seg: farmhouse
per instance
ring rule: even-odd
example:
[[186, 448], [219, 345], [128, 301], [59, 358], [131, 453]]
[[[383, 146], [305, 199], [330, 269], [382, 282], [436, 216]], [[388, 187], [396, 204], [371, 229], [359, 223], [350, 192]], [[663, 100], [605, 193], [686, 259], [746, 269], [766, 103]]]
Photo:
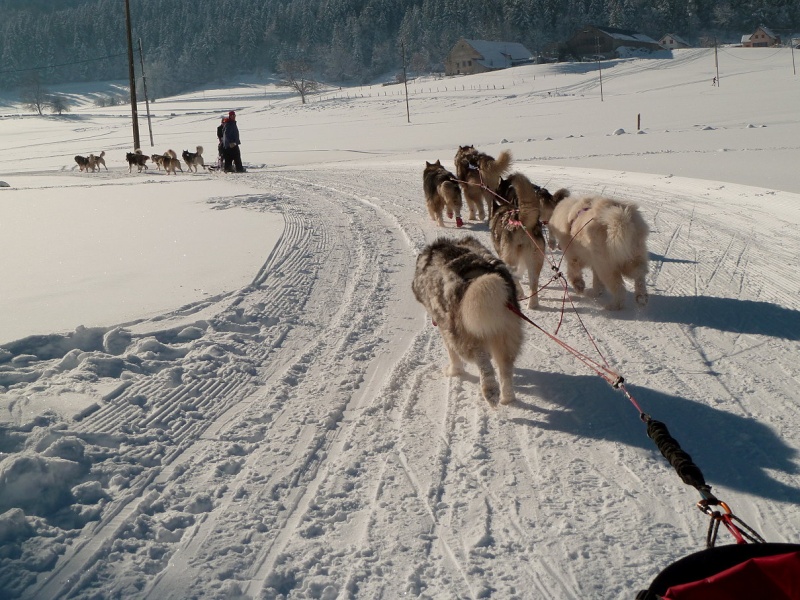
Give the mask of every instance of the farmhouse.
[[781, 46], [781, 38], [766, 27], [762, 25], [752, 34], [743, 36], [742, 41], [742, 47], [764, 47]]
[[661, 45], [647, 35], [638, 32], [608, 27], [599, 27], [587, 25], [577, 31], [565, 44], [566, 52], [576, 57], [582, 57], [599, 55], [605, 58], [616, 56], [619, 49], [623, 47], [657, 51], [663, 49]]
[[670, 33], [663, 36], [659, 41], [660, 46], [668, 50], [678, 49], [683, 48], [688, 48], [692, 46], [677, 35]]
[[532, 53], [520, 43], [477, 40], [469, 40], [461, 38], [454, 46], [448, 54], [445, 60], [445, 74], [449, 75], [481, 73], [510, 67], [531, 62], [533, 58]]

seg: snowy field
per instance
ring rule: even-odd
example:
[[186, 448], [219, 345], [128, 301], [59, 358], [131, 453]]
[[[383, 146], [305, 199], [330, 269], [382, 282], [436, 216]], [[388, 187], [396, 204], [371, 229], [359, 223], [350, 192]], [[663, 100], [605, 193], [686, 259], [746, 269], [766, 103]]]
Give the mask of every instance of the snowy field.
[[[694, 506], [701, 496], [682, 482], [648, 439], [636, 409], [628, 399], [532, 326], [515, 370], [516, 403], [496, 408], [481, 400], [474, 366], [462, 380], [441, 374], [447, 358], [439, 333], [409, 290], [416, 254], [437, 236], [472, 233], [491, 245], [486, 222], [438, 229], [425, 210], [421, 182], [425, 160], [451, 167], [457, 146], [469, 143], [490, 154], [511, 150], [515, 169], [551, 190], [603, 193], [638, 203], [650, 227], [650, 305], [608, 313], [597, 301], [571, 292], [574, 310], [555, 281], [527, 316], [562, 340], [625, 376], [628, 391], [644, 411], [665, 423], [701, 469], [715, 494], [770, 542], [800, 542], [800, 359], [800, 123], [797, 106], [800, 77], [794, 74], [790, 49], [723, 49], [719, 53], [720, 86], [710, 85], [716, 73], [713, 50], [680, 50], [671, 58], [603, 61], [601, 90], [597, 63], [539, 65], [474, 76], [410, 81], [408, 115], [402, 85], [332, 89], [304, 105], [280, 88], [253, 82], [151, 102], [153, 148], [143, 103], [138, 110], [144, 153], [203, 148], [207, 163], [216, 160], [216, 127], [227, 110], [237, 110], [247, 174], [130, 172], [123, 156], [132, 149], [130, 106], [96, 108], [92, 98], [108, 86], [67, 89], [76, 105], [67, 115], [36, 117], [0, 97], [0, 251], [0, 597], [35, 599], [455, 598], [630, 599], [671, 562], [704, 548], [707, 518]], [[79, 173], [72, 156], [104, 151], [108, 171]]]

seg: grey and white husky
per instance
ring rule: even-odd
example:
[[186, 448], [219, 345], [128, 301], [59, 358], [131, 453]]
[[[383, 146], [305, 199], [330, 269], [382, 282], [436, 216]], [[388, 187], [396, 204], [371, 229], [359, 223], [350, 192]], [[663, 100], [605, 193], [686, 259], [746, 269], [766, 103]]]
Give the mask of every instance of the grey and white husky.
[[[522, 321], [511, 309], [519, 311], [514, 279], [503, 262], [497, 258], [472, 235], [455, 240], [440, 238], [429, 245], [418, 255], [412, 289], [417, 300], [424, 305], [440, 331], [451, 362], [444, 372], [448, 377], [463, 374], [463, 360], [476, 364], [479, 372], [482, 395], [490, 404], [507, 404], [514, 401], [513, 368], [523, 340]], [[499, 387], [491, 360], [496, 363], [500, 381]]]

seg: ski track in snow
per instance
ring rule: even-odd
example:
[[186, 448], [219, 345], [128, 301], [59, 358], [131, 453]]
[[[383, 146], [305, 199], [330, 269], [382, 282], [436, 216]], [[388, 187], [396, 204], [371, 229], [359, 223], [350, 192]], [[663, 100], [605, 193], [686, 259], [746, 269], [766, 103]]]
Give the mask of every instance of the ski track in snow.
[[[41, 523], [40, 548], [22, 550], [33, 556], [52, 555], [46, 566], [16, 560], [0, 574], [3, 585], [21, 598], [394, 598], [402, 596], [441, 598], [628, 598], [668, 563], [701, 548], [706, 519], [693, 507], [697, 499], [651, 446], [637, 413], [625, 398], [531, 328], [515, 374], [516, 404], [494, 408], [482, 401], [473, 368], [462, 380], [442, 375], [447, 353], [421, 307], [408, 301], [416, 252], [442, 232], [429, 221], [421, 195], [421, 167], [341, 166], [247, 175], [257, 194], [221, 201], [281, 213], [287, 225], [281, 238], [250, 286], [217, 300], [213, 318], [203, 303], [135, 325], [127, 360], [96, 352], [95, 363], [120, 384], [81, 418], [50, 430], [45, 438], [28, 442], [39, 452], [68, 459], [76, 450], [86, 471], [79, 481], [100, 481], [106, 499], [81, 524]], [[794, 479], [798, 457], [781, 439], [791, 438], [798, 408], [794, 396], [800, 372], [792, 360], [799, 336], [798, 270], [768, 271], [800, 253], [797, 227], [735, 204], [736, 197], [753, 193], [752, 188], [653, 176], [517, 164], [531, 179], [580, 192], [605, 191], [639, 203], [651, 228], [650, 304], [610, 314], [588, 298], [572, 297], [611, 367], [622, 373], [645, 411], [666, 422], [722, 498], [770, 541], [790, 541], [800, 537], [800, 493]], [[80, 374], [65, 356], [20, 366], [18, 376], [30, 386], [79, 388]], [[528, 314], [551, 333], [559, 320], [563, 289], [554, 283], [540, 294], [543, 309]], [[559, 336], [589, 355], [592, 351], [579, 324], [568, 312]], [[23, 444], [31, 429], [4, 431], [3, 442]], [[469, 222], [466, 226], [489, 244], [487, 225]], [[22, 411], [29, 389], [12, 390]], [[798, 202], [797, 195], [778, 192], [780, 202]]]

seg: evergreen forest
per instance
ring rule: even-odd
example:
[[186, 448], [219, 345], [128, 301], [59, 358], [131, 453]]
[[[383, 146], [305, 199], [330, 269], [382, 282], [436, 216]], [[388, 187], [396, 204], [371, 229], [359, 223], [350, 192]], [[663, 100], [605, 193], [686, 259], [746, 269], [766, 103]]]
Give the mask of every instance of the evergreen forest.
[[[459, 38], [521, 42], [535, 54], [547, 53], [585, 24], [636, 30], [657, 40], [669, 32], [699, 46], [711, 38], [733, 43], [762, 24], [785, 36], [800, 30], [800, 3], [796, 0], [129, 0], [136, 68], [139, 72], [139, 40], [142, 46], [147, 83], [152, 95], [159, 97], [248, 74], [270, 76], [285, 61], [302, 61], [310, 66], [317, 80], [340, 84], [366, 83], [401, 71], [404, 62], [410, 73], [441, 72], [445, 56]], [[0, 88], [8, 90], [22, 87], [32, 81], [46, 85], [83, 81], [128, 80], [125, 0], [0, 0]]]

